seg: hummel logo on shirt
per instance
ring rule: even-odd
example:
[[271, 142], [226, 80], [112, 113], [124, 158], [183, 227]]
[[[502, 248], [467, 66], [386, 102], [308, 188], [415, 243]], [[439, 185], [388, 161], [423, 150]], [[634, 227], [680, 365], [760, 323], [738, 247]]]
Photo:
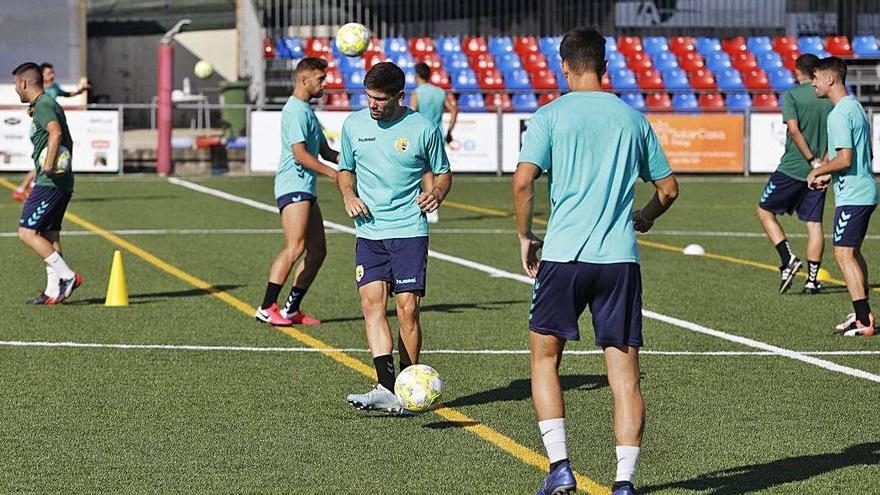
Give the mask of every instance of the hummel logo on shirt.
[[358, 142], [374, 142], [376, 141], [376, 137], [369, 137], [365, 138], [358, 138]]

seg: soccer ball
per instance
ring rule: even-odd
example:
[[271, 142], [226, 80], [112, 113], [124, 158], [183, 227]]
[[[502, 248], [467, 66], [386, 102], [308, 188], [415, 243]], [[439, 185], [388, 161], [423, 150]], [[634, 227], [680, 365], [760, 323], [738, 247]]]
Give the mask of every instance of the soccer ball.
[[195, 64], [194, 69], [194, 73], [197, 78], [204, 79], [210, 77], [213, 72], [213, 67], [209, 62], [204, 60], [200, 60]]
[[[56, 173], [61, 174], [65, 173], [70, 166], [71, 156], [71, 151], [62, 145], [60, 145], [58, 151], [55, 162], [55, 169]], [[41, 167], [45, 164], [46, 156], [47, 158], [48, 147], [44, 147], [38, 158], [38, 163]]]
[[337, 32], [335, 40], [336, 45], [340, 52], [349, 57], [359, 57], [368, 48], [370, 41], [370, 32], [364, 25], [357, 23], [347, 23], [340, 28]]
[[429, 409], [439, 398], [443, 390], [443, 383], [436, 370], [429, 366], [421, 364], [416, 364], [408, 367], [401, 372], [395, 382], [395, 394], [398, 400], [405, 409], [414, 412], [423, 412]]

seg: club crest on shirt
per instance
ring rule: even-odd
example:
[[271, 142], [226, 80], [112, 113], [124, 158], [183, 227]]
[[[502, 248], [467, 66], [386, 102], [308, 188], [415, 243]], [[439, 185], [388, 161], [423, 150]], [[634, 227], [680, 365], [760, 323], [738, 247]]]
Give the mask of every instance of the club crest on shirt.
[[407, 150], [409, 146], [409, 142], [406, 138], [402, 137], [397, 139], [396, 139], [394, 144], [395, 148], [399, 153], [403, 153]]
[[364, 275], [364, 266], [362, 265], [357, 265], [356, 268], [355, 272], [356, 282], [360, 282]]

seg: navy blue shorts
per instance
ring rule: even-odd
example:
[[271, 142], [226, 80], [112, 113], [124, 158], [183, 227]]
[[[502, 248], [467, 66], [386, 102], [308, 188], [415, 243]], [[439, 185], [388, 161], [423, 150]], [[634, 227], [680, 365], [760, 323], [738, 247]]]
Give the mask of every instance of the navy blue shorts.
[[834, 221], [832, 234], [833, 246], [840, 247], [855, 247], [859, 246], [867, 234], [870, 218], [876, 207], [874, 204], [867, 206], [840, 206], [835, 209]]
[[766, 186], [762, 193], [759, 203], [761, 208], [777, 215], [797, 213], [799, 219], [806, 222], [822, 223], [826, 194], [826, 190], [813, 190], [809, 189], [806, 182], [794, 179], [781, 172], [774, 172], [770, 177]]
[[580, 340], [578, 318], [589, 305], [592, 316], [596, 344], [603, 347], [642, 346], [642, 303], [640, 266], [636, 263], [601, 264], [577, 262], [559, 262], [541, 261], [533, 292], [529, 326], [532, 331], [547, 335], [555, 335], [565, 340]]
[[312, 194], [304, 192], [294, 192], [285, 194], [276, 199], [279, 211], [280, 214], [285, 207], [291, 204], [305, 201], [313, 203], [317, 200], [316, 196]]
[[375, 281], [385, 281], [391, 284], [392, 293], [412, 292], [424, 295], [426, 286], [426, 273], [428, 254], [428, 237], [401, 238], [378, 240], [373, 240], [357, 237], [356, 242], [356, 249], [355, 260], [356, 267], [355, 276], [358, 288]]
[[20, 220], [19, 226], [41, 232], [60, 231], [63, 218], [72, 195], [72, 193], [59, 188], [50, 186], [36, 185], [24, 204]]

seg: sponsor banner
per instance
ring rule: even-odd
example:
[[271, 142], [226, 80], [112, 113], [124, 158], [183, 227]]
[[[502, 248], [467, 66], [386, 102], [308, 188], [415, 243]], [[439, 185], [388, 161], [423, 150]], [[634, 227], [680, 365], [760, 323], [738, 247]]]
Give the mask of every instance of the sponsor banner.
[[744, 152], [743, 147], [744, 125], [744, 117], [740, 115], [706, 114], [696, 115], [648, 114], [647, 117], [657, 136], [674, 172], [710, 172], [741, 173], [744, 169]]
[[[69, 130], [74, 144], [72, 169], [76, 172], [118, 172], [120, 168], [121, 148], [121, 139], [119, 125], [119, 115], [117, 111], [89, 111], [67, 110], [65, 114]], [[30, 140], [31, 119], [23, 110], [0, 110], [0, 171], [29, 171], [35, 167], [32, 158], [33, 146]]]
[[880, 173], [880, 113], [874, 113], [872, 117], [871, 127], [872, 133], [872, 154], [873, 152], [872, 168], [874, 173]]
[[750, 117], [750, 140], [749, 171], [755, 173], [771, 173], [776, 170], [784, 153], [787, 130], [787, 126], [783, 121], [781, 113], [752, 113]]
[[522, 146], [522, 139], [533, 113], [529, 113], [503, 114], [503, 143], [502, 170], [506, 173], [511, 173], [515, 171], [517, 166], [519, 153]]
[[653, 26], [664, 27], [784, 27], [786, 0], [740, 0], [733, 2], [724, 2], [716, 0], [678, 0], [674, 2], [668, 2], [657, 0], [639, 0], [637, 1], [620, 1], [615, 3], [615, 18], [617, 27], [649, 27]]

